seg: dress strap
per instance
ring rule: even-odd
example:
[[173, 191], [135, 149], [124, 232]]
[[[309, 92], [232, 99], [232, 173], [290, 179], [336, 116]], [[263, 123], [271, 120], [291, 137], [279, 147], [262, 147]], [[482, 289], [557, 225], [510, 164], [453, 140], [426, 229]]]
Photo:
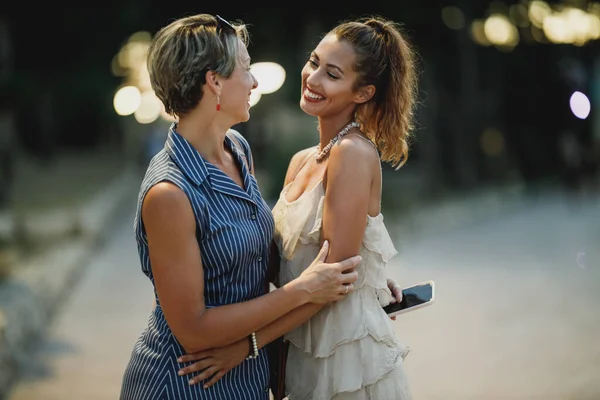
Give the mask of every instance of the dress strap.
[[379, 153], [377, 146], [368, 138], [364, 136], [359, 134], [354, 134], [357, 136], [366, 141], [374, 147], [378, 152]]
[[299, 172], [305, 165], [308, 161], [313, 152], [311, 147], [310, 151], [307, 151], [302, 161], [298, 166], [294, 172], [294, 173], [290, 181], [290, 182], [294, 180]]

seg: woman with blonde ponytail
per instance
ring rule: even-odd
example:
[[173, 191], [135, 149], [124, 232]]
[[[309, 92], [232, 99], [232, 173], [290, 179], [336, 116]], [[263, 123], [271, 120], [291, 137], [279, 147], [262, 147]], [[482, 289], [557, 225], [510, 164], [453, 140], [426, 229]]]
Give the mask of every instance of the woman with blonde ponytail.
[[411, 397], [402, 362], [410, 350], [396, 337], [392, 323], [382, 307], [397, 300], [389, 287], [384, 267], [397, 252], [384, 224], [381, 209], [382, 181], [381, 162], [387, 162], [398, 169], [407, 161], [417, 86], [415, 55], [397, 23], [377, 16], [341, 23], [326, 34], [311, 54], [302, 72], [302, 93], [300, 105], [304, 112], [317, 118], [319, 130], [319, 145], [299, 151], [291, 160], [282, 193], [273, 211], [275, 222], [275, 237], [282, 261], [279, 278], [282, 285], [301, 274], [306, 261], [315, 255], [324, 239], [330, 242], [329, 261], [339, 260], [358, 252], [363, 259], [356, 269], [359, 274], [354, 291], [343, 300], [328, 306], [305, 306], [307, 312], [316, 312], [310, 320], [284, 336], [289, 345], [286, 368], [286, 394], [290, 399], [337, 400], [405, 400]]

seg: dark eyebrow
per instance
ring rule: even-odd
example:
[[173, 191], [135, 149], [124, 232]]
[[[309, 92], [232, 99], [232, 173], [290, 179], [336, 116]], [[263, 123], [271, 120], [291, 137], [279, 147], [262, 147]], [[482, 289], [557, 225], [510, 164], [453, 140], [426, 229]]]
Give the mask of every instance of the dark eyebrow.
[[[332, 68], [336, 69], [343, 75], [344, 75], [344, 71], [338, 66], [333, 64], [326, 64], [326, 66]], [[318, 61], [319, 61], [319, 59], [318, 55], [314, 52], [312, 52], [311, 55], [313, 57]]]

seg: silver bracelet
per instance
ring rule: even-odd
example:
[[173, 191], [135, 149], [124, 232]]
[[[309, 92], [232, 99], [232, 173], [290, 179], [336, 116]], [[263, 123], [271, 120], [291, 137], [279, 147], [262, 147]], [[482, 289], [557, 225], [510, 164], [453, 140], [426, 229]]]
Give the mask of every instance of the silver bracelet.
[[246, 360], [259, 358], [258, 357], [259, 355], [257, 342], [256, 338], [256, 334], [253, 332], [249, 337], [250, 343], [251, 341], [251, 346], [252, 354], [248, 355], [246, 358]]

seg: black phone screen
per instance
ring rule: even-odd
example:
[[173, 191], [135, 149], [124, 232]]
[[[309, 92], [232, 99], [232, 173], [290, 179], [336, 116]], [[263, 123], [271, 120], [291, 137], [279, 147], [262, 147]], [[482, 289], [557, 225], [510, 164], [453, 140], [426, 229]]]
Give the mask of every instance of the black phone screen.
[[393, 303], [383, 307], [387, 314], [393, 313], [425, 303], [431, 301], [433, 294], [433, 289], [431, 284], [426, 284], [405, 289], [402, 291], [403, 295], [403, 300], [399, 303]]

